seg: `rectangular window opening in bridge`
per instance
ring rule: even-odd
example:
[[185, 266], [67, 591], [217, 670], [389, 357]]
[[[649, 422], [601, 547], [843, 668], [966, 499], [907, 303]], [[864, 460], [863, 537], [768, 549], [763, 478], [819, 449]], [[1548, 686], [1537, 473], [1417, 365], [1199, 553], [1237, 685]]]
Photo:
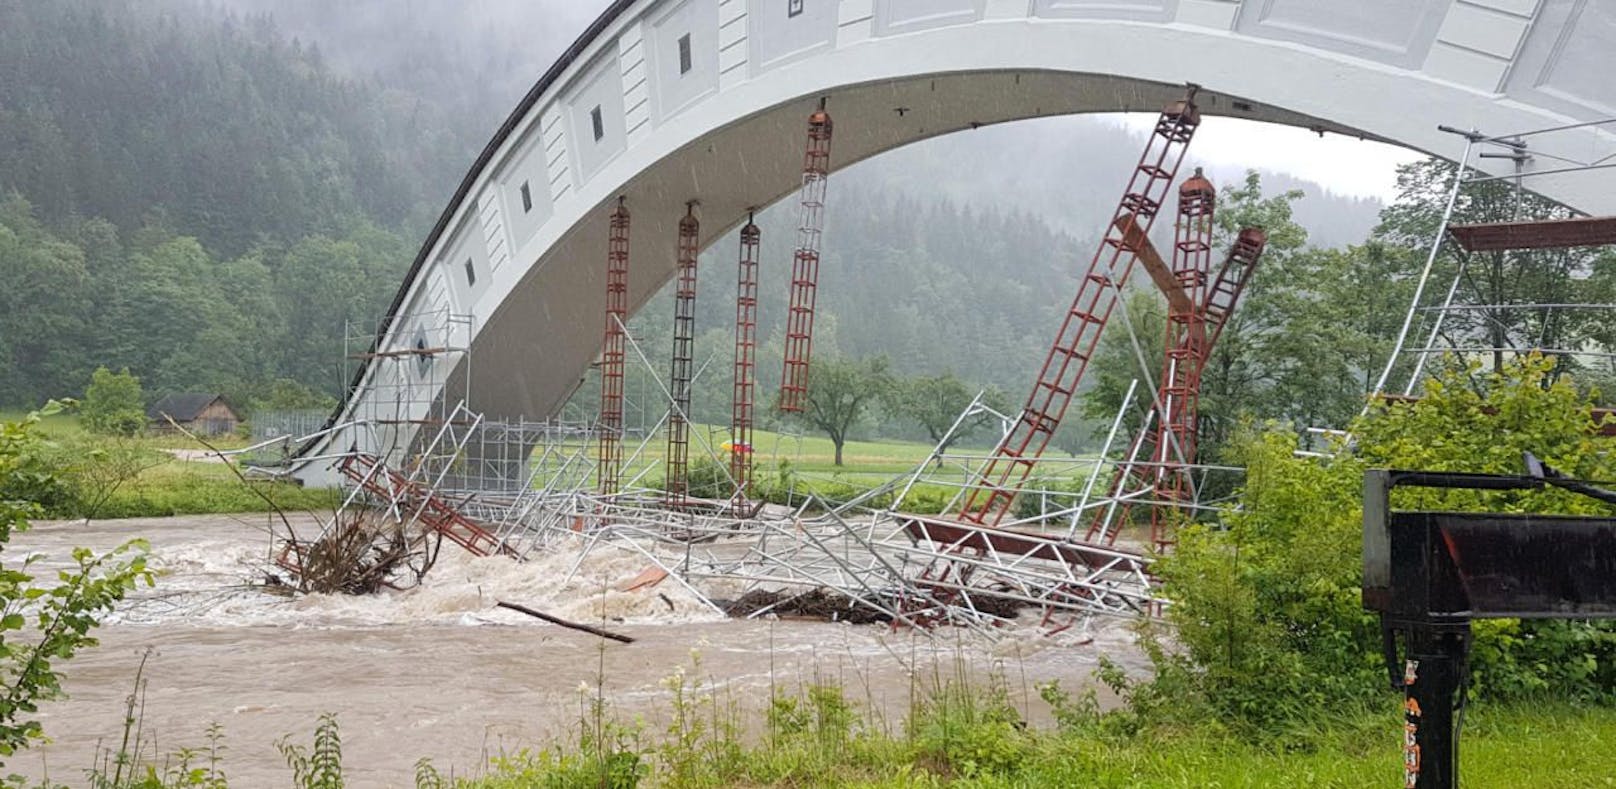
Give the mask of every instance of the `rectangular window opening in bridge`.
[[590, 112], [594, 140], [597, 142], [601, 141], [605, 135], [604, 125], [601, 106], [596, 105]]
[[691, 71], [693, 65], [691, 45], [691, 37], [688, 33], [678, 38], [679, 71], [681, 75], [685, 74]]
[[523, 207], [524, 213], [530, 213], [533, 207], [533, 203], [530, 186], [529, 182], [524, 181], [520, 188], [521, 199]]
[[787, 0], [788, 4], [788, 18], [793, 18], [803, 13], [805, 0]]
[[464, 264], [468, 287], [476, 285], [476, 274], [472, 258], [468, 258]]

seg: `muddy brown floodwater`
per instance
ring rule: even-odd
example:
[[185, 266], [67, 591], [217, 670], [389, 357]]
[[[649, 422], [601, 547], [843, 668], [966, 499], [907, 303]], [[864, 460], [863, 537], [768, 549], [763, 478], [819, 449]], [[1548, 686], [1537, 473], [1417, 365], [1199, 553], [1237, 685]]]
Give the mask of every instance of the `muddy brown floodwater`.
[[[443, 773], [473, 774], [492, 757], [575, 735], [583, 689], [602, 682], [613, 713], [656, 721], [668, 708], [667, 678], [681, 670], [752, 713], [760, 709], [772, 684], [790, 689], [817, 678], [839, 680], [856, 703], [897, 727], [917, 685], [963, 670], [976, 679], [1000, 671], [1029, 719], [1048, 718], [1034, 685], [1058, 678], [1066, 688], [1085, 687], [1100, 655], [1142, 672], [1146, 664], [1124, 623], [1096, 623], [1089, 645], [1043, 638], [1031, 627], [990, 640], [958, 630], [922, 633], [818, 622], [724, 620], [670, 580], [651, 591], [620, 593], [612, 588], [646, 568], [632, 552], [593, 551], [575, 574], [566, 551], [521, 565], [500, 557], [444, 556], [421, 589], [362, 598], [313, 596], [293, 600], [257, 589], [268, 549], [267, 518], [201, 516], [40, 525], [15, 539], [7, 554], [40, 553], [47, 573], [75, 544], [103, 550], [135, 536], [150, 540], [157, 584], [134, 595], [98, 633], [102, 644], [65, 664], [68, 699], [45, 705], [41, 718], [50, 742], [12, 758], [5, 771], [78, 785], [100, 749], [115, 744], [139, 663], [148, 650], [142, 728], [160, 755], [204, 746], [210, 723], [224, 728], [225, 771], [235, 787], [287, 786], [290, 778], [274, 742], [286, 735], [305, 743], [322, 712], [337, 714], [350, 784], [365, 787], [411, 786], [414, 761], [428, 756]], [[574, 620], [602, 624], [638, 639], [633, 645], [612, 643], [494, 608], [497, 599], [522, 603]]]

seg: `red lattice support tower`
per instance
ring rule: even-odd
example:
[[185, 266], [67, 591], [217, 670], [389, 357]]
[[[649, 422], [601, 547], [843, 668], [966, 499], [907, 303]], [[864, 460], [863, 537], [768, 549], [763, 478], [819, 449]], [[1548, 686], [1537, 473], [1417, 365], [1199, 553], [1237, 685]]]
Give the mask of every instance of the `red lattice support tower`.
[[699, 222], [694, 213], [695, 203], [687, 205], [687, 215], [680, 220], [678, 228], [676, 281], [671, 367], [669, 381], [671, 400], [668, 422], [664, 502], [671, 505], [683, 504], [688, 494], [689, 415], [695, 326]]
[[1145, 241], [1201, 118], [1193, 100], [1197, 89], [1192, 85], [1184, 99], [1170, 104], [1160, 115], [1101, 244], [1081, 281], [1017, 423], [998, 447], [960, 513], [961, 520], [991, 526], [999, 523], [1055, 433], [1087, 368], [1121, 291], [1137, 260], [1140, 242]]
[[1267, 239], [1266, 232], [1260, 228], [1248, 227], [1240, 231], [1227, 257], [1207, 291], [1203, 308], [1207, 330], [1208, 354], [1226, 326], [1230, 315], [1247, 285], [1265, 249]]
[[619, 198], [618, 204], [610, 219], [610, 232], [608, 248], [604, 338], [601, 362], [601, 389], [597, 467], [598, 488], [602, 494], [611, 495], [617, 493], [622, 459], [621, 441], [623, 428], [625, 346], [625, 324], [627, 316], [627, 281], [628, 277], [630, 216], [624, 198]]
[[755, 375], [756, 332], [758, 312], [758, 267], [761, 233], [749, 214], [748, 224], [741, 229], [737, 285], [734, 366], [732, 408], [730, 464], [731, 476], [737, 486], [731, 505], [738, 515], [743, 513], [750, 493]]
[[1170, 298], [1163, 362], [1158, 385], [1157, 402], [1161, 412], [1156, 421], [1152, 472], [1156, 506], [1152, 508], [1152, 544], [1159, 553], [1169, 548], [1173, 512], [1164, 504], [1191, 501], [1194, 495], [1191, 467], [1197, 460], [1198, 406], [1202, 372], [1210, 350], [1203, 311], [1212, 265], [1212, 238], [1216, 190], [1198, 171], [1180, 187], [1177, 224], [1173, 254], [1173, 276], [1180, 298]]
[[821, 242], [833, 125], [822, 98], [819, 107], [810, 117], [800, 196], [800, 208], [797, 246], [794, 254], [785, 340], [784, 361], [780, 397], [780, 410], [790, 412], [801, 411], [807, 394]]

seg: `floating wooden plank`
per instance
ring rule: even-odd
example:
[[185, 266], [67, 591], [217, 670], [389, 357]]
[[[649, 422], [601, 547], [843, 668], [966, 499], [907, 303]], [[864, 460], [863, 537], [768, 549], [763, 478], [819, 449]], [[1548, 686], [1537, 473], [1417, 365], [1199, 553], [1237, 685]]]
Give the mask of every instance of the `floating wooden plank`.
[[668, 571], [658, 566], [653, 565], [648, 567], [636, 576], [618, 587], [619, 592], [630, 592], [642, 589], [649, 589], [659, 584], [668, 577]]
[[499, 601], [496, 606], [522, 613], [556, 625], [576, 630], [627, 644], [634, 642], [634, 638], [587, 625], [572, 622], [517, 604]]
[[1456, 225], [1450, 227], [1449, 231], [1462, 248], [1469, 252], [1540, 249], [1558, 249], [1616, 244], [1616, 217], [1585, 217], [1571, 219]]

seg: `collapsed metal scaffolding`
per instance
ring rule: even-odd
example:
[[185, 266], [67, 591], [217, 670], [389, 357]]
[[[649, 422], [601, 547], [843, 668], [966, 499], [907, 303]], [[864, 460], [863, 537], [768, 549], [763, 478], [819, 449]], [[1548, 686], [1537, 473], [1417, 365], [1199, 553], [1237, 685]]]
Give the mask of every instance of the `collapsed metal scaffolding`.
[[[669, 510], [652, 472], [663, 462], [645, 451], [657, 436], [655, 428], [618, 456], [623, 479], [613, 494], [598, 491], [600, 426], [580, 423], [487, 420], [460, 401], [432, 405], [431, 418], [403, 418], [420, 404], [396, 397], [393, 410], [345, 426], [351, 435], [379, 434], [406, 420], [418, 428], [405, 450], [380, 453], [364, 450], [385, 443], [372, 437], [327, 458], [343, 481], [341, 502], [313, 535], [277, 531], [274, 558], [287, 584], [314, 591], [409, 587], [429, 571], [445, 541], [478, 556], [502, 556], [518, 561], [559, 552], [574, 552], [573, 573], [595, 549], [627, 550], [642, 556], [659, 577], [685, 586], [714, 610], [736, 611], [729, 603], [757, 589], [777, 590], [786, 597], [827, 589], [855, 608], [898, 626], [958, 625], [991, 634], [1017, 624], [1065, 631], [1095, 616], [1132, 616], [1156, 606], [1147, 559], [1134, 547], [1079, 546], [1069, 540], [1071, 530], [1104, 501], [1073, 501], [1065, 491], [1028, 486], [1025, 496], [1039, 504], [1025, 517], [998, 529], [902, 512], [918, 488], [956, 503], [980, 485], [980, 468], [991, 456], [947, 451], [949, 435], [913, 471], [845, 501], [830, 500], [819, 490], [826, 481], [803, 473], [785, 485], [783, 504]], [[1080, 468], [1092, 464], [1091, 480], [1113, 462], [1103, 458], [1047, 460], [1033, 481], [1069, 479]], [[619, 322], [626, 358], [635, 357], [674, 412], [678, 406], [637, 341]], [[343, 583], [328, 582], [333, 563], [354, 563]], [[718, 464], [720, 451], [696, 433], [698, 445]], [[978, 398], [954, 426], [985, 407]], [[1018, 617], [1023, 608], [1042, 613], [1042, 620]], [[740, 614], [766, 615], [771, 605]]]

